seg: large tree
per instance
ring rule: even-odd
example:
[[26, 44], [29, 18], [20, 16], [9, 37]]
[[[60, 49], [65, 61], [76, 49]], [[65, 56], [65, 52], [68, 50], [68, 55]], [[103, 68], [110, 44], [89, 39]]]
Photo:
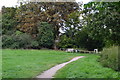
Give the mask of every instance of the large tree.
[[[33, 34], [37, 34], [38, 32], [37, 25], [36, 25], [38, 21], [41, 22], [47, 22], [53, 25], [54, 29], [55, 37], [54, 41], [55, 39], [55, 41], [58, 40], [59, 36], [60, 31], [59, 33], [60, 26], [61, 27], [63, 27], [65, 22], [68, 18], [68, 14], [69, 14], [75, 11], [79, 10], [79, 5], [75, 2], [68, 2], [70, 3], [64, 2], [57, 2], [59, 3], [55, 2], [28, 2], [30, 3], [25, 3], [23, 6], [21, 3], [21, 5], [17, 11], [16, 18], [18, 19], [18, 23], [19, 23], [17, 27], [18, 27], [18, 29], [24, 32], [25, 32], [29, 33], [33, 35]], [[56, 42], [55, 42], [54, 46], [55, 50], [57, 48], [56, 46]]]
[[85, 21], [85, 25], [88, 29], [89, 33], [89, 37], [90, 36], [94, 39], [99, 39], [97, 40], [101, 39], [104, 40], [105, 44], [106, 42], [106, 46], [109, 46], [114, 44], [116, 45], [120, 45], [120, 38], [119, 40], [120, 35], [120, 31], [119, 27], [120, 27], [119, 23], [120, 19], [120, 15], [119, 13], [120, 11], [119, 6], [120, 8], [119, 2], [91, 2], [85, 5], [84, 6], [83, 16]]
[[79, 16], [80, 18], [80, 12], [78, 11], [77, 11], [70, 13], [68, 16], [68, 18], [65, 23], [65, 26], [62, 28], [64, 32], [65, 33], [60, 36], [60, 40], [59, 45], [58, 43], [59, 48], [76, 48], [77, 47], [75, 39], [76, 37], [77, 32], [81, 30], [82, 26], [80, 22]]
[[7, 7], [3, 6], [2, 9], [2, 34], [10, 34], [11, 31], [12, 33], [13, 29], [14, 31], [17, 23], [15, 17], [16, 12], [16, 8], [12, 7]]

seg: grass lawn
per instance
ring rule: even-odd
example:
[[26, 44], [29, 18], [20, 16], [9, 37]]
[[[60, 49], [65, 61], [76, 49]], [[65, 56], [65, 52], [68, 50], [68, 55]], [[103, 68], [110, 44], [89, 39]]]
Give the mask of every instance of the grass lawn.
[[57, 78], [118, 78], [118, 72], [115, 71], [110, 68], [102, 67], [98, 61], [97, 63], [97, 59], [100, 57], [96, 55], [91, 55], [93, 54], [89, 55], [83, 58], [69, 64], [64, 67], [58, 71], [56, 75], [54, 76]]
[[103, 67], [96, 61], [99, 56], [92, 54], [84, 54], [68, 53], [60, 51], [48, 50], [17, 50], [3, 49], [2, 54], [3, 52], [2, 59], [3, 57], [2, 64], [3, 62], [2, 67], [3, 68], [2, 73], [3, 74], [2, 77], [5, 78], [33, 78], [37, 76], [39, 74], [43, 72], [43, 71], [48, 69], [56, 65], [57, 64], [62, 63], [68, 61], [74, 57], [77, 56], [87, 56], [84, 58], [82, 58], [78, 60], [67, 65], [60, 70], [59, 70], [55, 76], [57, 78], [79, 78], [110, 78], [117, 77], [117, 72], [116, 72], [109, 68], [105, 68]]
[[17, 50], [3, 49], [2, 54], [3, 54], [2, 57], [3, 61], [1, 62], [3, 63], [2, 66], [3, 70], [2, 71], [3, 76], [2, 74], [3, 79], [4, 78], [30, 78], [35, 77], [39, 74], [45, 70], [46, 70], [56, 65], [57, 64], [68, 61], [74, 57], [80, 55], [78, 54], [74, 55], [71, 53], [66, 53], [61, 51], [45, 50]]

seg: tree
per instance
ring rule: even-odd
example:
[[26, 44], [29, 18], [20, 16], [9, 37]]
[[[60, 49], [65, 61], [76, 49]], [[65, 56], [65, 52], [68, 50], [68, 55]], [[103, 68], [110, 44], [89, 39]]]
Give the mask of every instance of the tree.
[[66, 20], [64, 29], [65, 33], [67, 36], [67, 37], [74, 38], [77, 31], [81, 30], [82, 26], [80, 22], [79, 16], [80, 18], [80, 12], [78, 11], [74, 11], [76, 12], [72, 12], [72, 13], [68, 15], [68, 19]]
[[120, 8], [119, 3], [120, 2], [110, 2], [112, 3], [106, 2], [99, 2], [101, 3], [95, 2], [91, 2], [85, 5], [84, 6], [83, 16], [85, 21], [85, 25], [88, 27], [89, 35], [94, 39], [101, 40], [105, 40], [103, 41], [107, 44], [105, 45], [108, 46], [115, 44], [113, 45], [120, 45], [120, 38], [119, 40], [120, 34], [119, 36], [120, 29], [118, 29], [119, 25], [120, 17], [119, 10], [120, 12], [119, 6]]
[[2, 10], [2, 34], [10, 34], [11, 31], [12, 33], [13, 29], [14, 31], [17, 24], [15, 17], [16, 12], [16, 8], [12, 7], [4, 7], [3, 5]]
[[77, 48], [82, 48], [92, 51], [95, 49], [102, 50], [103, 46], [104, 48], [104, 44], [103, 40], [99, 39], [98, 41], [98, 39], [94, 39], [90, 36], [89, 35], [89, 34], [87, 30], [88, 29], [82, 28], [82, 30], [77, 32], [77, 33], [75, 37], [76, 45], [79, 47]]
[[80, 12], [79, 11], [75, 11], [71, 13], [68, 15], [68, 18], [65, 23], [65, 26], [62, 28], [65, 33], [61, 35], [60, 39], [60, 43], [59, 41], [58, 46], [61, 48], [76, 48], [77, 47], [75, 43], [76, 43], [75, 38], [75, 36], [78, 30], [79, 31], [82, 27], [80, 24], [80, 18], [79, 20]]
[[38, 30], [39, 32], [37, 36], [37, 40], [39, 44], [40, 47], [45, 48], [53, 48], [54, 40], [54, 30], [51, 24], [50, 24], [46, 22], [39, 22], [38, 25]]
[[[21, 5], [17, 11], [17, 13], [16, 18], [17, 18], [19, 23], [17, 27], [18, 27], [18, 29], [24, 32], [26, 32], [32, 34], [36, 34], [36, 36], [38, 32], [37, 27], [37, 22], [47, 22], [53, 25], [55, 36], [54, 41], [57, 40], [58, 40], [59, 36], [59, 28], [63, 26], [65, 21], [68, 19], [68, 14], [72, 13], [73, 12], [78, 10], [79, 9], [79, 5], [75, 2], [68, 2], [70, 3], [62, 2], [57, 2], [59, 3], [51, 2], [28, 2], [30, 3], [25, 3], [23, 6], [21, 3]], [[54, 49], [57, 49], [56, 44], [56, 42], [54, 42]]]
[[66, 36], [66, 34], [62, 34], [64, 35], [61, 35], [59, 43], [56, 45], [60, 48], [76, 48], [77, 47], [74, 40], [70, 37]]

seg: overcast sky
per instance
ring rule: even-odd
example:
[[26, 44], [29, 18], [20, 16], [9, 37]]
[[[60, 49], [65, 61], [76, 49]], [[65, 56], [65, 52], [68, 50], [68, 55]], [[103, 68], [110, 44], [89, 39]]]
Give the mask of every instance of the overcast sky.
[[[17, 1], [19, 0], [0, 0], [0, 11], [2, 7], [2, 6], [11, 7], [15, 7], [15, 5], [18, 5]], [[86, 3], [90, 1], [91, 0], [75, 0], [78, 2], [83, 1], [83, 3]]]

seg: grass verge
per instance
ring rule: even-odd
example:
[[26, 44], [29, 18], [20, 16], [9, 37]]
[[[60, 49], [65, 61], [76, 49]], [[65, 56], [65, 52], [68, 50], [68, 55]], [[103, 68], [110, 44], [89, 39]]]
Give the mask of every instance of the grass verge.
[[55, 78], [118, 78], [118, 72], [115, 71], [110, 68], [102, 67], [98, 61], [97, 63], [97, 59], [100, 57], [96, 55], [91, 55], [93, 54], [89, 55], [76, 61], [69, 64], [64, 67], [58, 71], [56, 75], [55, 74]]

